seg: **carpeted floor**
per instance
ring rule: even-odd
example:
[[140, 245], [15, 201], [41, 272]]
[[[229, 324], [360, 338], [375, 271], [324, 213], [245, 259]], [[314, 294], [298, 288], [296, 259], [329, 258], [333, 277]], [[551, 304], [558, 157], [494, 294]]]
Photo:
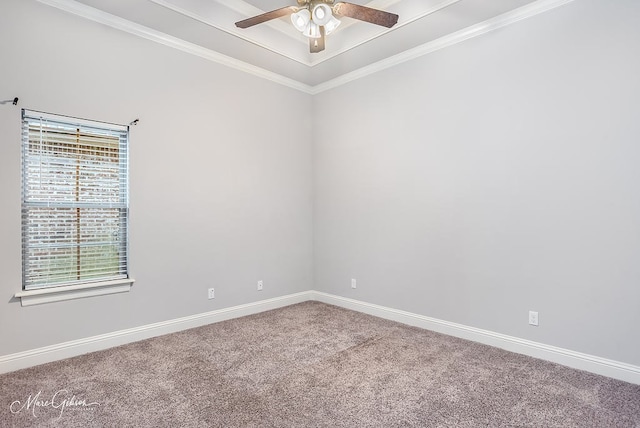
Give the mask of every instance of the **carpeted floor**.
[[315, 302], [305, 303], [172, 334], [0, 376], [0, 426], [5, 427], [339, 427], [640, 427], [640, 386], [606, 378], [513, 353]]

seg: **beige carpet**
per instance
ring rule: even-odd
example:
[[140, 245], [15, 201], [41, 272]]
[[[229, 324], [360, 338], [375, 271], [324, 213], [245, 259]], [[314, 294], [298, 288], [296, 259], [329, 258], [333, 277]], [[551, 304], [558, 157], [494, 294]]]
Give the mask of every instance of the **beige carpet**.
[[308, 302], [263, 313], [189, 330], [0, 376], [0, 427], [338, 427], [640, 427], [640, 387], [547, 362], [315, 302]]

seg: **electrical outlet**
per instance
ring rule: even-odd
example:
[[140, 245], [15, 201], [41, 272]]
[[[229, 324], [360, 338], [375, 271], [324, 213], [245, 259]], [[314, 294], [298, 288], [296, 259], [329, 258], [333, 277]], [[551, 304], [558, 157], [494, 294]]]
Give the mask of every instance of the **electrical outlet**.
[[533, 326], [538, 326], [538, 312], [534, 311], [529, 311], [529, 324]]
[[215, 295], [214, 288], [209, 288], [208, 291], [208, 299], [214, 299], [215, 297]]
[[356, 289], [356, 279], [353, 279], [352, 277], [351, 282], [351, 287], [352, 289]]
[[260, 279], [257, 283], [257, 290], [259, 291], [263, 290], [263, 281], [261, 280]]

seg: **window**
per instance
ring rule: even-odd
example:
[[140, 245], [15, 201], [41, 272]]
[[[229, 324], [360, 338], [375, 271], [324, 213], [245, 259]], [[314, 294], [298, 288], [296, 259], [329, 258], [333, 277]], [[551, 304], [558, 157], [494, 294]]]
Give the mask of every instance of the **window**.
[[[130, 287], [128, 264], [128, 127], [23, 110], [22, 121], [22, 158], [23, 162], [22, 217], [23, 291], [55, 288], [64, 291], [95, 287], [106, 284], [128, 283]], [[15, 295], [21, 297], [30, 293], [23, 292]]]

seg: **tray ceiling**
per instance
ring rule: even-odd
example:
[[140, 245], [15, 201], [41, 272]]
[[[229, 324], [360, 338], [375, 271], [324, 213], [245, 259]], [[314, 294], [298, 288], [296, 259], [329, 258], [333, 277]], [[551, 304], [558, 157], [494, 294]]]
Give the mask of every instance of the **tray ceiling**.
[[[308, 40], [293, 28], [288, 17], [278, 19], [246, 29], [235, 28], [234, 22], [268, 11], [296, 4], [294, 0], [39, 0], [44, 3], [108, 24], [114, 20], [127, 23], [127, 29], [136, 28], [138, 34], [152, 31], [155, 38], [166, 36], [175, 43], [182, 41], [200, 52], [208, 51], [298, 83], [305, 87], [312, 88], [426, 45], [434, 43], [453, 34], [459, 34], [470, 28], [481, 29], [484, 24], [508, 15], [518, 18], [518, 11], [527, 10], [519, 15], [532, 15], [570, 1], [566, 0], [354, 0], [350, 2], [396, 13], [400, 17], [396, 26], [390, 29], [343, 17], [341, 26], [326, 38], [326, 51], [314, 54], [309, 53]], [[123, 25], [112, 25], [122, 29]]]

